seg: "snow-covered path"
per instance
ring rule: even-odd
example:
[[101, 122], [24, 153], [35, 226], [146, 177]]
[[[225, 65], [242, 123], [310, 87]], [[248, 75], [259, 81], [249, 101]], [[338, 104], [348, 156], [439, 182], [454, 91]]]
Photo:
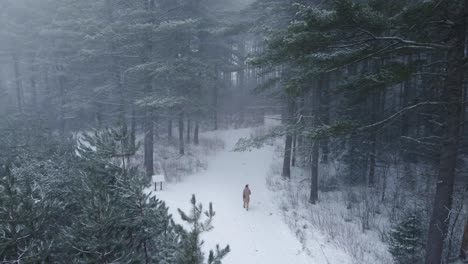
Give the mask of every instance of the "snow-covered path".
[[[231, 152], [232, 148], [240, 137], [247, 136], [250, 130], [246, 129], [217, 132], [220, 137], [225, 139], [226, 147], [210, 159], [207, 170], [198, 174], [187, 177], [183, 182], [175, 184], [169, 184], [163, 192], [156, 192], [157, 197], [166, 201], [177, 221], [181, 219], [177, 212], [177, 208], [187, 211], [190, 206], [189, 201], [192, 194], [196, 195], [198, 202], [202, 202], [207, 209], [209, 202], [213, 202], [213, 206], [216, 213], [214, 220], [214, 230], [204, 235], [206, 249], [214, 248], [217, 242], [221, 246], [230, 245], [231, 253], [224, 259], [223, 264], [230, 264], [248, 263], [257, 264], [285, 264], [328, 263], [322, 256], [307, 256], [301, 249], [301, 244], [283, 221], [281, 215], [273, 201], [272, 195], [266, 186], [265, 176], [270, 166], [274, 152], [272, 146], [250, 152]], [[242, 205], [242, 191], [245, 184], [249, 184], [252, 191], [250, 211], [246, 211]]]

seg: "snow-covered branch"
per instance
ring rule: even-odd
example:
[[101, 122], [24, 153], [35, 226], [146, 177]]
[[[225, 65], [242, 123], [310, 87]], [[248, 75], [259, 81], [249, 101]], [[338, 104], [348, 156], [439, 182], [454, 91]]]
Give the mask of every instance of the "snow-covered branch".
[[448, 103], [442, 102], [422, 102], [420, 103], [406, 107], [386, 118], [378, 122], [365, 126], [358, 128], [359, 131], [370, 129], [384, 125], [388, 123], [390, 123], [395, 119], [407, 112], [415, 109], [422, 106], [426, 106], [430, 105], [434, 106], [445, 105]]

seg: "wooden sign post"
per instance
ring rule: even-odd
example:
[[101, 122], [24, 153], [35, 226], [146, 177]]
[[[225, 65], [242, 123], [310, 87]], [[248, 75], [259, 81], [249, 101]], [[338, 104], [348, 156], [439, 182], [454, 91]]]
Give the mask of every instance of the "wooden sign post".
[[159, 182], [160, 186], [160, 190], [162, 190], [163, 186], [162, 188], [163, 182], [165, 182], [165, 178], [164, 175], [154, 175], [152, 176], [152, 180], [154, 183], [155, 191], [157, 191], [157, 186]]

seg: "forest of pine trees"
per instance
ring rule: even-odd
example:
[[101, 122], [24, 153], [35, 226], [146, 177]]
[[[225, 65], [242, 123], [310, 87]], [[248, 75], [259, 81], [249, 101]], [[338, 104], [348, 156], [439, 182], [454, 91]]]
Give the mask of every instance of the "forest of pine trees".
[[[411, 263], [449, 263], [459, 256], [465, 258], [466, 244], [460, 245], [466, 220], [466, 193], [468, 189], [468, 178], [466, 172], [466, 143], [463, 138], [466, 108], [468, 33], [468, 1], [361, 1], [339, 0], [335, 1], [295, 1], [289, 6], [280, 1], [260, 1], [256, 3], [257, 8], [271, 7], [272, 16], [265, 18], [266, 35], [265, 48], [254, 56], [249, 62], [267, 76], [272, 76], [262, 89], [274, 94], [284, 107], [282, 114], [283, 126], [271, 131], [269, 136], [241, 140], [237, 147], [241, 150], [258, 146], [269, 137], [285, 137], [282, 177], [291, 178], [291, 166], [298, 166], [310, 170], [310, 203], [314, 204], [320, 201], [319, 190], [330, 188], [327, 184], [335, 184], [342, 188], [360, 186], [367, 199], [376, 199], [391, 208], [394, 219], [405, 217], [411, 210], [420, 215], [421, 238], [424, 242], [425, 253], [416, 252], [422, 256], [417, 259], [412, 258]], [[341, 169], [330, 179], [322, 178], [335, 164], [341, 164]], [[394, 256], [397, 262], [401, 259], [406, 256]]]
[[[158, 167], [154, 154], [162, 139], [173, 142], [181, 156], [186, 154], [187, 146], [200, 144], [199, 135], [204, 131], [260, 125], [265, 114], [281, 116], [281, 124], [262, 136], [240, 139], [237, 150], [259, 147], [273, 138], [284, 141], [281, 176], [286, 180], [295, 177], [292, 167], [301, 168], [309, 174], [309, 201], [313, 206], [321, 202], [321, 193], [331, 190], [360, 190], [362, 199], [375, 200], [388, 210], [394, 228], [388, 232], [386, 241], [397, 263], [453, 263], [458, 260], [468, 261], [468, 144], [465, 139], [468, 65], [468, 0], [245, 0], [2, 0], [0, 7], [0, 263], [219, 263], [231, 248], [218, 248], [204, 257], [199, 233], [210, 230], [214, 213], [211, 203], [206, 214], [193, 196], [191, 213], [179, 213], [192, 229], [188, 230], [174, 222], [165, 203], [142, 192]], [[139, 167], [130, 162], [140, 147], [144, 156]], [[363, 223], [363, 232], [371, 227]]]

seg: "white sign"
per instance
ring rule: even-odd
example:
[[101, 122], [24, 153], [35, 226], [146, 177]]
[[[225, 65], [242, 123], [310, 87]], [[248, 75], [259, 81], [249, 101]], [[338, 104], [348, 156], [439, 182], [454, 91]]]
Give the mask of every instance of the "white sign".
[[152, 181], [156, 183], [159, 182], [165, 182], [165, 178], [164, 175], [153, 175], [152, 177]]

